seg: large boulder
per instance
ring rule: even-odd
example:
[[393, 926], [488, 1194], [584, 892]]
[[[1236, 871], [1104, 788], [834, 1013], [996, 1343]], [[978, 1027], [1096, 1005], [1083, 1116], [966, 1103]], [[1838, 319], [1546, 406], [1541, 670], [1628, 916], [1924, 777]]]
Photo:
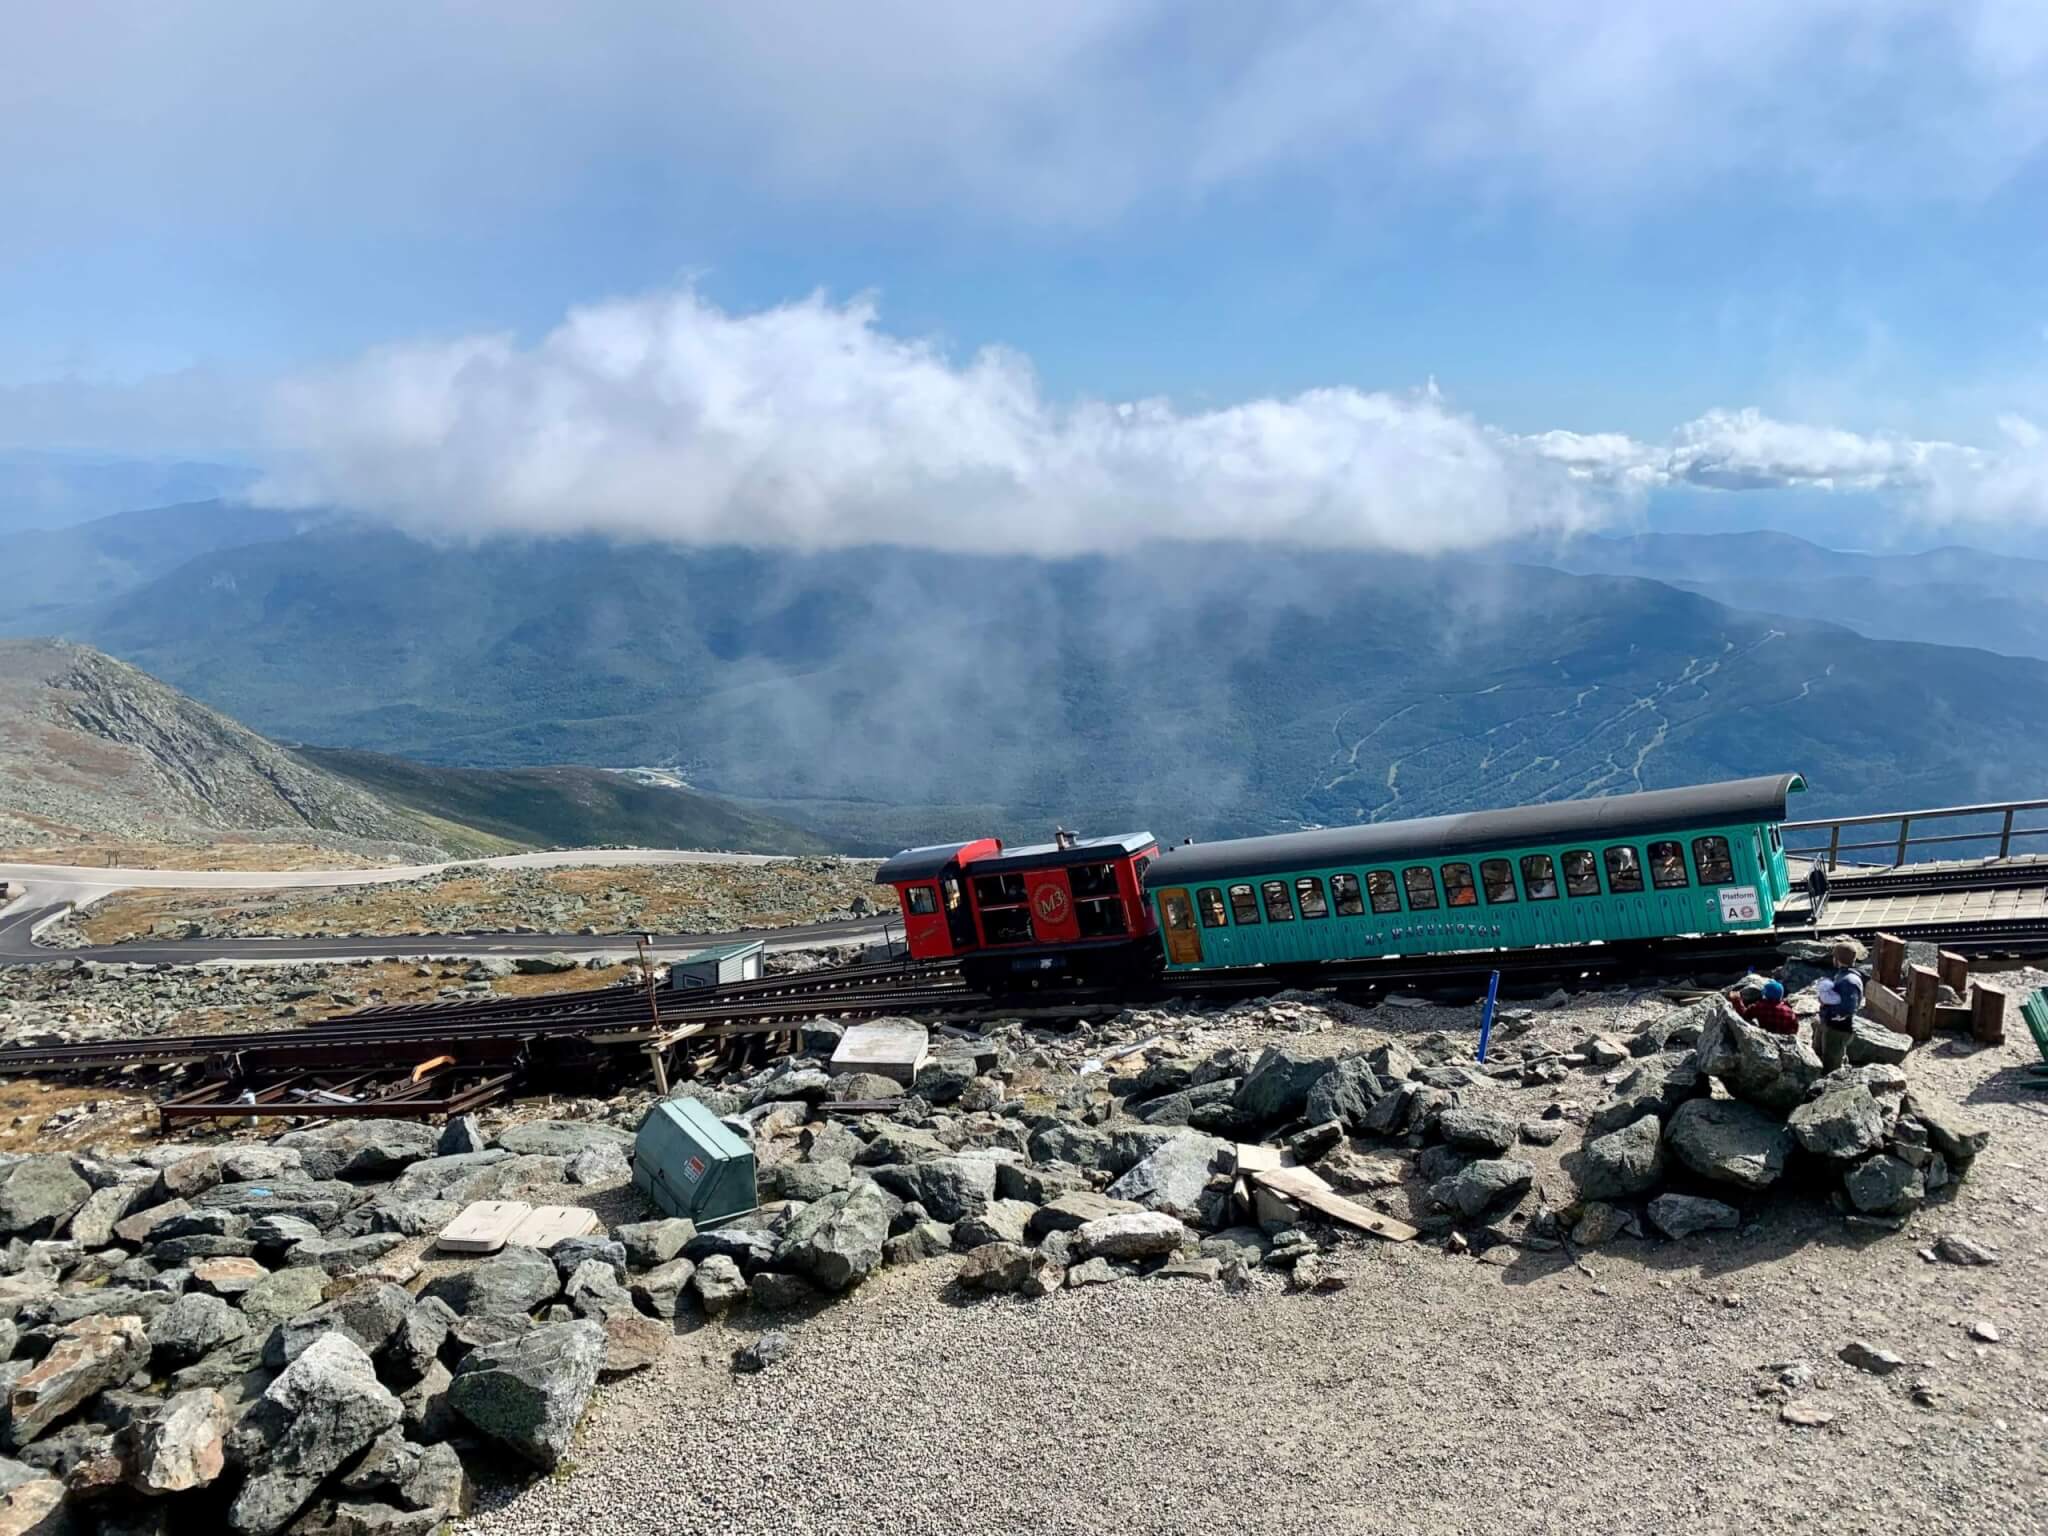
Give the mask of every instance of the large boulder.
[[594, 1122], [554, 1120], [538, 1120], [507, 1128], [496, 1137], [498, 1147], [516, 1154], [570, 1157], [590, 1146], [607, 1144], [623, 1149], [632, 1147], [633, 1134], [611, 1125]]
[[892, 1213], [889, 1201], [874, 1184], [862, 1184], [809, 1204], [785, 1230], [773, 1260], [778, 1268], [799, 1273], [826, 1290], [843, 1292], [880, 1267]]
[[1666, 1123], [1682, 1104], [1705, 1093], [1707, 1088], [1693, 1055], [1652, 1057], [1630, 1072], [1615, 1088], [1608, 1101], [1587, 1118], [1586, 1135], [1589, 1139], [1609, 1134], [1635, 1122], [1645, 1113], [1653, 1114]]
[[1750, 1104], [1735, 1101], [1694, 1100], [1682, 1105], [1673, 1117], [1664, 1139], [1669, 1152], [1692, 1172], [1708, 1180], [1750, 1190], [1765, 1189], [1781, 1178], [1796, 1142], [1790, 1127]]
[[1982, 1123], [1968, 1116], [1953, 1104], [1930, 1095], [1922, 1090], [1915, 1090], [1905, 1096], [1900, 1113], [1916, 1119], [1926, 1127], [1931, 1144], [1954, 1166], [1964, 1168], [1989, 1145], [1990, 1131]]
[[1437, 1120], [1438, 1130], [1444, 1141], [1455, 1148], [1482, 1157], [1497, 1157], [1505, 1153], [1517, 1143], [1519, 1123], [1515, 1117], [1499, 1112], [1472, 1106], [1455, 1105], [1442, 1111]]
[[149, 1360], [150, 1346], [142, 1321], [139, 1317], [94, 1315], [63, 1324], [47, 1354], [14, 1380], [7, 1396], [6, 1442], [17, 1449], [28, 1444], [103, 1388], [119, 1384]]
[[1327, 1052], [1316, 1053], [1291, 1045], [1268, 1046], [1239, 1085], [1233, 1101], [1234, 1107], [1255, 1124], [1265, 1124], [1295, 1118], [1303, 1113], [1311, 1089], [1336, 1063]]
[[150, 1495], [166, 1495], [205, 1486], [218, 1478], [224, 1466], [228, 1411], [221, 1393], [209, 1388], [192, 1388], [172, 1396], [158, 1413], [131, 1424], [130, 1481], [137, 1490]]
[[995, 1197], [996, 1163], [991, 1157], [947, 1156], [906, 1165], [884, 1165], [875, 1171], [876, 1180], [900, 1197], [921, 1203], [933, 1218], [949, 1224], [981, 1210]]
[[307, 1312], [322, 1302], [327, 1282], [326, 1273], [316, 1268], [279, 1270], [260, 1280], [239, 1297], [239, 1308], [254, 1330], [266, 1334], [271, 1327]]
[[1627, 1043], [1628, 1054], [1637, 1057], [1647, 1057], [1696, 1044], [1710, 1021], [1718, 1019], [1729, 1006], [1726, 999], [1717, 995], [1665, 1011], [1644, 1025]]
[[464, 1358], [448, 1389], [448, 1403], [468, 1424], [537, 1466], [551, 1470], [564, 1455], [593, 1394], [606, 1350], [605, 1330], [595, 1322], [584, 1320], [537, 1327], [497, 1344], [480, 1347]]
[[1734, 1097], [1782, 1116], [1805, 1100], [1808, 1090], [1823, 1073], [1822, 1062], [1799, 1037], [1775, 1034], [1743, 1021], [1724, 998], [1707, 1000], [1714, 1008], [1703, 1027], [1695, 1052], [1701, 1073], [1722, 1083]]
[[357, 1344], [336, 1331], [317, 1340], [273, 1380], [228, 1436], [228, 1458], [247, 1469], [247, 1478], [228, 1511], [227, 1525], [242, 1536], [264, 1536], [282, 1529], [312, 1497], [322, 1483], [402, 1418], [401, 1404], [377, 1380], [371, 1360]]
[[93, 1192], [91, 1185], [76, 1172], [68, 1156], [46, 1155], [24, 1157], [0, 1169], [0, 1235], [33, 1239], [54, 1237]]
[[1313, 1124], [1333, 1120], [1341, 1122], [1347, 1134], [1362, 1134], [1364, 1117], [1387, 1090], [1370, 1063], [1364, 1056], [1338, 1060], [1328, 1071], [1314, 1081], [1305, 1100], [1304, 1115]]
[[242, 1312], [219, 1297], [190, 1291], [179, 1297], [149, 1324], [148, 1334], [155, 1362], [160, 1369], [175, 1369], [193, 1363], [221, 1346], [242, 1340], [250, 1330], [249, 1321]]
[[677, 1314], [684, 1291], [694, 1275], [696, 1266], [686, 1258], [674, 1258], [652, 1268], [632, 1281], [629, 1288], [635, 1305], [656, 1319], [673, 1319]]
[[1166, 1213], [1182, 1221], [1198, 1220], [1204, 1193], [1214, 1173], [1226, 1167], [1231, 1154], [1231, 1144], [1196, 1132], [1186, 1132], [1172, 1138], [1113, 1182], [1107, 1190], [1107, 1196]]
[[1076, 1190], [1058, 1197], [1034, 1213], [1028, 1222], [1026, 1234], [1031, 1241], [1039, 1241], [1053, 1232], [1074, 1230], [1092, 1221], [1142, 1209], [1134, 1203], [1112, 1198], [1104, 1194], [1089, 1190]]
[[526, 1314], [558, 1294], [561, 1279], [550, 1257], [532, 1248], [507, 1247], [469, 1267], [435, 1278], [421, 1294], [438, 1297], [460, 1314]]
[[1655, 1113], [1646, 1113], [1629, 1125], [1602, 1136], [1589, 1138], [1575, 1157], [1565, 1160], [1583, 1201], [1607, 1201], [1643, 1194], [1655, 1188], [1663, 1177], [1665, 1162], [1662, 1127]]
[[1927, 1192], [1921, 1172], [1899, 1157], [1888, 1154], [1871, 1158], [1849, 1170], [1844, 1179], [1845, 1190], [1856, 1210], [1869, 1215], [1895, 1216], [1908, 1214], [1922, 1203]]
[[666, 1218], [643, 1222], [623, 1224], [615, 1228], [615, 1236], [624, 1249], [629, 1266], [635, 1269], [650, 1269], [673, 1260], [697, 1233], [694, 1223], [686, 1218]]
[[1529, 1189], [1535, 1178], [1534, 1166], [1522, 1159], [1498, 1158], [1475, 1161], [1459, 1172], [1430, 1185], [1428, 1193], [1434, 1203], [1467, 1219], [1475, 1219], [1492, 1207], [1518, 1197]]
[[87, 1252], [104, 1248], [114, 1242], [114, 1226], [132, 1213], [152, 1191], [147, 1180], [131, 1180], [95, 1189], [72, 1216], [68, 1230], [69, 1237]]
[[1786, 1122], [1801, 1146], [1809, 1154], [1838, 1161], [1855, 1161], [1877, 1150], [1884, 1143], [1885, 1118], [1875, 1099], [1860, 1082], [1848, 1081], [1825, 1087], [1819, 1096], [1794, 1108]]
[[963, 1219], [948, 1235], [947, 1246], [969, 1250], [991, 1242], [1024, 1243], [1028, 1235], [1029, 1223], [1040, 1207], [1027, 1201], [998, 1198], [982, 1211]]
[[340, 1122], [278, 1136], [272, 1145], [298, 1152], [308, 1176], [316, 1181], [343, 1178], [383, 1178], [395, 1175], [416, 1161], [434, 1156], [439, 1138], [436, 1129], [414, 1121], [375, 1118]]
[[1180, 1220], [1162, 1211], [1140, 1211], [1109, 1215], [1085, 1223], [1074, 1230], [1069, 1250], [1075, 1258], [1143, 1259], [1171, 1253], [1189, 1240], [1190, 1233]]
[[1113, 1137], [1109, 1131], [1061, 1119], [1050, 1119], [1034, 1127], [1028, 1142], [1029, 1156], [1034, 1163], [1066, 1163], [1083, 1170], [1107, 1167], [1113, 1146]]
[[1734, 1230], [1740, 1223], [1740, 1214], [1736, 1209], [1719, 1201], [1677, 1193], [1666, 1193], [1651, 1201], [1648, 1207], [1648, 1216], [1654, 1226], [1667, 1237], [1677, 1240], [1709, 1230]]
[[1847, 1046], [1847, 1060], [1852, 1065], [1901, 1065], [1907, 1060], [1914, 1042], [1910, 1036], [1894, 1031], [1875, 1021], [1859, 1017], [1853, 1021], [1851, 1037]]
[[370, 1355], [383, 1348], [413, 1308], [414, 1300], [405, 1289], [391, 1283], [357, 1284], [331, 1301], [327, 1301], [297, 1317], [279, 1324], [264, 1343], [264, 1362], [273, 1369], [284, 1368], [320, 1338], [337, 1331]]

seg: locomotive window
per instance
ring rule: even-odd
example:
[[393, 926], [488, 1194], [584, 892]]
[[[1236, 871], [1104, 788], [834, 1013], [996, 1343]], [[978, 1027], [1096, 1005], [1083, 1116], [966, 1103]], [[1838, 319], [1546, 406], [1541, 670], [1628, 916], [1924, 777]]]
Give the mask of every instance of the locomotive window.
[[1480, 871], [1487, 902], [1491, 904], [1507, 904], [1516, 902], [1518, 898], [1511, 861], [1506, 859], [1493, 859], [1481, 862]]
[[1127, 929], [1124, 903], [1120, 897], [1112, 896], [1078, 901], [1074, 905], [1076, 924], [1080, 935], [1085, 938], [1108, 937], [1125, 933]]
[[1404, 869], [1402, 873], [1410, 909], [1414, 911], [1433, 910], [1438, 906], [1436, 885], [1433, 871], [1427, 866], [1411, 866]]
[[956, 912], [962, 907], [964, 894], [961, 881], [956, 877], [948, 877], [941, 882], [944, 896], [944, 905], [949, 913]]
[[1133, 877], [1142, 891], [1145, 873], [1151, 867], [1153, 860], [1152, 855], [1144, 855], [1135, 860], [1133, 864]]
[[906, 894], [909, 912], [915, 915], [929, 915], [937, 911], [936, 897], [932, 887], [923, 885], [907, 887]]
[[1700, 884], [1710, 886], [1734, 883], [1734, 873], [1729, 841], [1723, 836], [1708, 836], [1693, 839], [1694, 864]]
[[1478, 895], [1469, 863], [1448, 863], [1441, 868], [1447, 905], [1454, 908], [1477, 905]]
[[1522, 878], [1530, 900], [1556, 899], [1558, 892], [1553, 859], [1547, 854], [1531, 854], [1523, 857], [1521, 861]]
[[1118, 894], [1114, 863], [1073, 865], [1068, 872], [1073, 895], [1078, 899], [1113, 897]]
[[1014, 905], [1022, 904], [1026, 899], [1025, 881], [1021, 874], [1011, 873], [975, 877], [974, 884], [977, 903], [983, 907]]
[[1338, 874], [1330, 877], [1336, 912], [1340, 915], [1348, 916], [1363, 915], [1364, 907], [1360, 884], [1357, 876], [1350, 874]]
[[1239, 884], [1229, 887], [1229, 900], [1234, 922], [1239, 925], [1257, 925], [1261, 920], [1257, 900], [1252, 886], [1248, 884]]
[[1375, 870], [1368, 872], [1366, 879], [1372, 910], [1376, 914], [1392, 914], [1401, 911], [1399, 891], [1395, 875], [1391, 870]]
[[1614, 894], [1637, 893], [1644, 889], [1641, 862], [1636, 849], [1630, 845], [1609, 846], [1604, 852], [1609, 888]]
[[1653, 885], [1659, 889], [1683, 888], [1688, 884], [1682, 845], [1676, 841], [1660, 841], [1649, 844], [1648, 852]]
[[1272, 922], [1288, 922], [1294, 920], [1294, 913], [1285, 881], [1266, 881], [1261, 886], [1267, 919]]
[[1320, 919], [1328, 916], [1328, 906], [1321, 881], [1315, 877], [1304, 877], [1296, 880], [1296, 892], [1303, 919]]
[[1212, 928], [1226, 927], [1228, 921], [1222, 894], [1217, 888], [1201, 888], [1196, 894], [1203, 927]]
[[1563, 856], [1563, 863], [1566, 892], [1573, 897], [1597, 896], [1601, 894], [1597, 863], [1593, 852], [1588, 849], [1566, 850]]

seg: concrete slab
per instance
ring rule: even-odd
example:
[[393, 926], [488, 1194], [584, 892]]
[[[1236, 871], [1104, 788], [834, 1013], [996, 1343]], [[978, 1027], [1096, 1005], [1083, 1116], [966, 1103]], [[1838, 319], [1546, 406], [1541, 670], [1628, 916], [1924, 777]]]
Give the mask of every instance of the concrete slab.
[[887, 1077], [910, 1087], [929, 1054], [929, 1035], [925, 1026], [906, 1019], [881, 1019], [848, 1026], [829, 1063], [834, 1074], [872, 1073]]
[[494, 1253], [504, 1247], [511, 1235], [534, 1211], [526, 1201], [476, 1201], [469, 1204], [440, 1232], [437, 1242], [438, 1248], [451, 1252], [482, 1254]]
[[533, 1209], [513, 1230], [507, 1240], [511, 1244], [546, 1251], [568, 1238], [590, 1235], [598, 1230], [599, 1223], [595, 1213], [578, 1207], [558, 1206], [540, 1206]]

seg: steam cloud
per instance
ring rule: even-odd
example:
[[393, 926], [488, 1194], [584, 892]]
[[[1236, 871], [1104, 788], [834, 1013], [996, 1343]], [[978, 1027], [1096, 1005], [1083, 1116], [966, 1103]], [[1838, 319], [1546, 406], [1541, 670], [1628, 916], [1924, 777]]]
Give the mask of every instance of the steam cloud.
[[995, 347], [957, 363], [932, 343], [890, 335], [867, 300], [838, 305], [820, 296], [753, 313], [731, 314], [686, 290], [583, 307], [531, 348], [503, 335], [391, 346], [278, 387], [272, 415], [278, 453], [255, 499], [282, 507], [343, 506], [430, 537], [599, 533], [620, 538], [819, 549], [887, 543], [943, 550], [1047, 554], [1114, 551], [1149, 541], [1244, 541], [1292, 547], [1434, 553], [1597, 528], [1661, 485], [1692, 485], [1732, 491], [1798, 487], [1891, 492], [1929, 520], [2038, 518], [2048, 504], [2048, 449], [2028, 422], [2007, 420], [2003, 451], [1775, 421], [1755, 410], [1707, 412], [1655, 446], [1618, 433], [1507, 434], [1453, 409], [1432, 386], [1402, 395], [1340, 386], [1193, 413], [1161, 400], [1063, 405], [1045, 399], [1026, 357]]

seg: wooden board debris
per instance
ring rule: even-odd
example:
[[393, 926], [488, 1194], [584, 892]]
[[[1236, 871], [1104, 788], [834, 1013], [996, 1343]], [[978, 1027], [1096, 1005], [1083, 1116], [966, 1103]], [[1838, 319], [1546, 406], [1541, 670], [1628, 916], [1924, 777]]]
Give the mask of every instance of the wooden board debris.
[[1334, 1221], [1391, 1241], [1411, 1241], [1419, 1235], [1416, 1228], [1370, 1209], [1338, 1194], [1319, 1176], [1308, 1168], [1281, 1168], [1254, 1172], [1250, 1176], [1255, 1183], [1295, 1201]]
[[582, 1208], [563, 1206], [540, 1206], [533, 1209], [515, 1228], [508, 1239], [509, 1244], [547, 1251], [568, 1238], [589, 1235], [597, 1230], [599, 1224], [595, 1214]]
[[1283, 1149], [1259, 1144], [1237, 1144], [1235, 1148], [1235, 1172], [1245, 1174], [1277, 1170], [1285, 1166]]
[[533, 1208], [524, 1201], [475, 1201], [466, 1205], [458, 1215], [442, 1229], [437, 1240], [438, 1247], [449, 1252], [484, 1254], [494, 1253], [504, 1247], [515, 1229], [532, 1213]]

